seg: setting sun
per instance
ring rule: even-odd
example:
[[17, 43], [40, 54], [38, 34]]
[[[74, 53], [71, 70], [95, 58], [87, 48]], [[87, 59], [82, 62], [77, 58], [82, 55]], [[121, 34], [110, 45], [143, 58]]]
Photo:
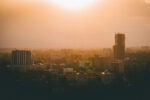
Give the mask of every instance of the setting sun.
[[79, 9], [90, 5], [94, 3], [96, 0], [46, 0], [48, 1], [55, 4], [64, 8], [71, 9]]

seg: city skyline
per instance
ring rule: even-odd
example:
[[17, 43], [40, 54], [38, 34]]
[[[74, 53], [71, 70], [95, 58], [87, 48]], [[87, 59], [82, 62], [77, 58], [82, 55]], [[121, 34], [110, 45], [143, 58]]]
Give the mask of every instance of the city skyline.
[[150, 15], [149, 10], [150, 12], [150, 4], [149, 0], [121, 0], [123, 1], [115, 0], [111, 0], [103, 2], [97, 2], [90, 5], [83, 9], [71, 10], [66, 9], [62, 9], [59, 7], [51, 3], [44, 3], [35, 2], [35, 0], [32, 2], [21, 0], [23, 1], [14, 0], [13, 2], [9, 0], [1, 1], [1, 5], [0, 10], [2, 16], [0, 20], [1, 21], [0, 38], [0, 42], [1, 48], [94, 48], [111, 47], [114, 43], [114, 36], [115, 32], [120, 32], [125, 33], [126, 37], [126, 47], [137, 46], [150, 46], [150, 40], [149, 42], [150, 32]]
[[95, 99], [102, 100], [100, 99], [111, 100], [132, 100], [137, 99], [146, 100], [150, 100], [149, 92], [150, 88], [150, 12], [150, 0], [0, 0], [0, 75], [0, 100], [25, 100], [29, 99], [36, 100], [58, 100], [91, 100]]

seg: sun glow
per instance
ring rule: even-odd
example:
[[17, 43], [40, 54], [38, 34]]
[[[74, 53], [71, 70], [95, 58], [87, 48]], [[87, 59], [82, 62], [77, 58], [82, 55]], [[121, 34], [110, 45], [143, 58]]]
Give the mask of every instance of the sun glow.
[[47, 0], [50, 2], [56, 5], [60, 6], [64, 8], [71, 9], [71, 10], [74, 9], [78, 9], [86, 7], [95, 3], [97, 1], [95, 0]]

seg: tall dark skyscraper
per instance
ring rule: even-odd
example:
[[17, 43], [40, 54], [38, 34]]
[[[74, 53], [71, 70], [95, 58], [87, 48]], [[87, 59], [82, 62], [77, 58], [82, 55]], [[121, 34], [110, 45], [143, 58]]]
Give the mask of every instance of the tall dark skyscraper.
[[32, 64], [31, 51], [27, 50], [15, 50], [13, 51], [12, 52], [12, 65], [31, 65]]
[[125, 55], [125, 34], [121, 33], [116, 33], [115, 36], [115, 45], [113, 46], [114, 54], [114, 58], [115, 60], [119, 60], [124, 59]]

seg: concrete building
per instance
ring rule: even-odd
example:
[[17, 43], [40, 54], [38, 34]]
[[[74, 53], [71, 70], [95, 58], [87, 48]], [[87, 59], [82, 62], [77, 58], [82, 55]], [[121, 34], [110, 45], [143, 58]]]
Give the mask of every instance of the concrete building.
[[12, 52], [12, 65], [31, 65], [32, 64], [31, 51], [27, 50], [15, 50], [13, 51]]
[[117, 73], [124, 73], [124, 61], [123, 60], [120, 60], [112, 62], [112, 66], [111, 64], [112, 68], [112, 72]]
[[73, 68], [63, 68], [63, 72], [66, 73], [73, 73]]
[[105, 71], [101, 73], [101, 80], [104, 85], [110, 85], [113, 81], [114, 76], [113, 73], [112, 74], [109, 70], [105, 70]]
[[116, 33], [115, 36], [115, 45], [113, 47], [114, 54], [114, 58], [115, 60], [119, 60], [124, 59], [125, 55], [125, 34], [121, 33]]
[[109, 69], [110, 64], [110, 60], [109, 57], [99, 56], [100, 55], [95, 55], [95, 56], [91, 58], [92, 64], [95, 70], [101, 72], [107, 69]]

